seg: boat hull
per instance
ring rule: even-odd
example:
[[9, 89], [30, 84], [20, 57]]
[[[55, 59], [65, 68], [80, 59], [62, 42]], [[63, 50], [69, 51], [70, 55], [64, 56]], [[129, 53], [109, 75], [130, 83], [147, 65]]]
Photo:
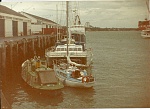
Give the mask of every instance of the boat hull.
[[66, 78], [61, 78], [58, 74], [57, 77], [65, 86], [73, 87], [86, 88], [90, 88], [94, 86], [94, 81], [90, 82], [84, 82], [84, 83], [81, 81], [76, 81], [70, 80]]
[[47, 92], [61, 90], [63, 87], [63, 85], [59, 86], [59, 89], [58, 87], [56, 88], [52, 88], [45, 86], [46, 87], [34, 84], [31, 85], [27, 80], [26, 82], [26, 79], [22, 76], [23, 81], [31, 88], [37, 90], [38, 93], [38, 91], [43, 92]]
[[140, 35], [144, 38], [150, 38], [150, 34], [148, 35]]
[[144, 38], [150, 38], [150, 30], [142, 30], [141, 32], [141, 36]]
[[38, 89], [34, 87], [33, 87], [26, 82], [27, 81], [22, 80], [22, 86], [26, 92], [33, 95], [33, 94], [37, 96], [37, 95], [40, 96], [40, 95], [46, 97], [52, 96], [61, 95], [62, 93], [62, 89], [54, 90], [48, 90]]
[[58, 80], [55, 75], [55, 73], [52, 69], [43, 67], [42, 66], [37, 68], [34, 66], [34, 62], [32, 62], [28, 60], [26, 60], [26, 61], [22, 63], [22, 67], [21, 76], [25, 83], [33, 89], [35, 89], [38, 93], [38, 91], [42, 92], [46, 92], [50, 93], [51, 91], [55, 91], [60, 90], [64, 87], [63, 83], [59, 81]]

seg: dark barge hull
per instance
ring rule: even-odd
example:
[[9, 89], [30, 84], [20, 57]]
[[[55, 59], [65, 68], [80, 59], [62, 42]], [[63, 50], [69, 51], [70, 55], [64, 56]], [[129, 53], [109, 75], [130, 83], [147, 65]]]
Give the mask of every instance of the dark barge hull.
[[50, 90], [46, 90], [35, 88], [26, 83], [23, 79], [22, 81], [22, 85], [25, 91], [29, 94], [33, 94], [39, 96], [52, 96], [61, 95], [62, 93], [62, 89]]

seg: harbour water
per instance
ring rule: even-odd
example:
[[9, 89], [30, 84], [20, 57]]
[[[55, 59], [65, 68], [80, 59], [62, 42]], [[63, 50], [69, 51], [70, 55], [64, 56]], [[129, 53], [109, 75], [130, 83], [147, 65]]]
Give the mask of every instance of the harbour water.
[[93, 56], [93, 68], [92, 72], [96, 77], [96, 82], [94, 87], [90, 89], [82, 89], [65, 87], [61, 92], [57, 95], [44, 96], [39, 94], [34, 93], [31, 88], [27, 88], [20, 76], [20, 71], [18, 68], [14, 68], [15, 70], [8, 74], [11, 74], [4, 78], [2, 76], [2, 86], [3, 92], [10, 106], [14, 109], [36, 109], [71, 108], [109, 108], [114, 107], [112, 108], [120, 107], [118, 108], [125, 107], [123, 108], [130, 107], [137, 107], [135, 108], [144, 107], [150, 107], [150, 95], [149, 97], [150, 91], [150, 39], [144, 39], [140, 37], [140, 32], [136, 31], [100, 31], [98, 32], [87, 32], [87, 48], [90, 47], [93, 49], [94, 58]]

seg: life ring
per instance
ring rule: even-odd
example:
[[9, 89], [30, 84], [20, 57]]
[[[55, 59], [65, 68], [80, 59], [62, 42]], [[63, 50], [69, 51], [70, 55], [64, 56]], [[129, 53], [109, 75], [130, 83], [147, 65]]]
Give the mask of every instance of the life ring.
[[88, 76], [84, 76], [83, 78], [82, 76], [82, 83], [86, 83], [89, 82], [89, 77]]

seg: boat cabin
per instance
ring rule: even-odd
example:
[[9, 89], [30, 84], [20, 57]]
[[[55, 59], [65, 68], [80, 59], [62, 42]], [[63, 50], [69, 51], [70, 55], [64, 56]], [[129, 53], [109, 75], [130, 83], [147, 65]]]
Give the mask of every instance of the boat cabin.
[[72, 78], [77, 79], [83, 76], [87, 76], [87, 72], [84, 70], [80, 70], [75, 67], [77, 66], [69, 66], [68, 70], [67, 71], [65, 70], [66, 68], [65, 66], [65, 69], [63, 64], [61, 65], [60, 63], [60, 66], [58, 66], [60, 70], [56, 72], [59, 73], [57, 74], [64, 78]]
[[[74, 52], [74, 51], [78, 52], [82, 52], [83, 50], [82, 45], [69, 44], [68, 49], [70, 53], [71, 51]], [[67, 44], [63, 45], [59, 45], [57, 46], [55, 51], [58, 52], [66, 52], [67, 50]]]
[[71, 34], [84, 34], [85, 36], [85, 26], [83, 25], [74, 25], [70, 27]]

